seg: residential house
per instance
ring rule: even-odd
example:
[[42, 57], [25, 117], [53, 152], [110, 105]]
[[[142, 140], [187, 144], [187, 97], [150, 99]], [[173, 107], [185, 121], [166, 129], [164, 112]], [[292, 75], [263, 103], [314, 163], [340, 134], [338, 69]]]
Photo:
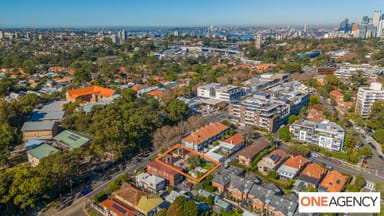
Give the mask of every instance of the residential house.
[[147, 173], [142, 173], [136, 176], [136, 182], [138, 186], [143, 188], [149, 191], [153, 192], [157, 192], [164, 189], [165, 187], [165, 179], [157, 176], [155, 175], [151, 175]]
[[332, 90], [330, 93], [331, 98], [333, 98], [336, 102], [339, 107], [344, 111], [347, 111], [352, 107], [353, 103], [352, 101], [344, 101], [344, 94], [338, 90]]
[[216, 188], [220, 194], [221, 193], [222, 193], [228, 189], [230, 181], [230, 176], [235, 175], [237, 176], [243, 172], [243, 170], [237, 167], [230, 166], [230, 167], [226, 169], [224, 168], [223, 167], [218, 170], [217, 171], [212, 180], [212, 186]]
[[218, 196], [215, 196], [214, 199], [214, 205], [213, 207], [215, 211], [219, 212], [223, 211], [228, 212], [232, 209], [232, 205], [229, 203], [225, 201]]
[[331, 170], [330, 172], [329, 170], [321, 182], [318, 187], [319, 192], [342, 192], [345, 188], [348, 178], [348, 177], [343, 175], [337, 171], [335, 170]]
[[53, 138], [57, 143], [59, 145], [65, 147], [63, 148], [68, 148], [72, 150], [76, 148], [87, 146], [90, 142], [90, 138], [79, 133], [72, 131], [68, 130], [64, 130]]
[[264, 187], [259, 185], [254, 185], [248, 195], [248, 199], [250, 200], [251, 205], [255, 211], [266, 215], [281, 216], [293, 216], [300, 215], [297, 213], [298, 205], [298, 200], [296, 196], [292, 195], [287, 197], [278, 195], [275, 191]]
[[116, 191], [112, 194], [114, 199], [128, 206], [136, 209], [141, 197], [144, 196], [149, 195], [149, 193], [147, 193], [136, 188], [129, 184], [127, 184], [127, 185]]
[[250, 167], [252, 164], [253, 159], [261, 152], [267, 148], [270, 147], [270, 143], [267, 140], [263, 139], [258, 139], [252, 144], [241, 150], [238, 157], [239, 163], [244, 165], [248, 167]]
[[279, 166], [286, 160], [288, 159], [288, 155], [283, 151], [281, 149], [277, 149], [265, 156], [257, 163], [258, 171], [263, 174], [266, 175], [270, 172], [272, 171], [276, 171]]
[[226, 149], [231, 153], [235, 152], [243, 148], [245, 144], [245, 140], [243, 136], [240, 134], [236, 134], [228, 138], [223, 141], [219, 141], [220, 143], [219, 145]]
[[150, 216], [154, 215], [157, 211], [157, 209], [163, 202], [164, 204], [164, 200], [158, 196], [154, 195], [145, 195], [141, 197], [137, 206], [136, 209], [146, 216]]
[[308, 160], [303, 157], [304, 156], [298, 155], [293, 157], [292, 157], [287, 160], [277, 169], [277, 173], [278, 173], [280, 177], [287, 179], [294, 179], [299, 173], [306, 165], [308, 162]]
[[109, 198], [101, 202], [100, 205], [101, 205], [103, 209], [95, 208], [98, 210], [102, 210], [102, 212], [101, 213], [106, 216], [134, 216], [139, 212], [131, 208], [126, 207], [126, 206], [121, 204], [113, 199]]
[[66, 94], [66, 100], [70, 102], [73, 102], [77, 100], [80, 100], [88, 102], [100, 102], [103, 100], [108, 99], [115, 95], [117, 93], [115, 90], [101, 87], [99, 86], [91, 86], [89, 87], [80, 88], [76, 89], [68, 90]]
[[228, 129], [229, 131], [229, 127], [219, 122], [213, 122], [215, 123], [210, 123], [194, 131], [189, 135], [188, 136], [183, 138], [182, 140], [182, 144], [191, 149], [195, 150], [200, 151], [207, 147], [215, 141], [219, 139]]
[[260, 180], [256, 177], [252, 175], [247, 175], [246, 177], [242, 177], [234, 175], [230, 175], [230, 184], [227, 190], [231, 197], [235, 198], [237, 200], [242, 200], [240, 201], [247, 199], [248, 194], [254, 184], [259, 184]]
[[34, 122], [25, 122], [21, 129], [21, 131], [23, 135], [23, 140], [32, 139], [51, 139], [56, 135], [58, 130], [58, 126], [56, 122], [52, 121], [36, 121]]
[[155, 161], [152, 161], [147, 164], [147, 173], [158, 176], [164, 178], [167, 182], [169, 184], [173, 186], [174, 186], [182, 182], [183, 180], [183, 176], [179, 173], [167, 167], [162, 165]]
[[315, 163], [310, 163], [304, 168], [300, 174], [299, 179], [304, 182], [307, 187], [314, 187], [316, 188], [326, 173], [326, 170], [319, 165]]
[[67, 101], [56, 101], [45, 105], [41, 108], [33, 111], [30, 118], [29, 117], [29, 121], [55, 121], [59, 122], [64, 118], [64, 114], [63, 105], [67, 103]]
[[51, 154], [58, 152], [59, 150], [47, 144], [41, 144], [39, 146], [27, 151], [28, 162], [30, 163], [32, 167], [34, 167], [38, 165], [41, 159], [42, 159], [50, 155]]

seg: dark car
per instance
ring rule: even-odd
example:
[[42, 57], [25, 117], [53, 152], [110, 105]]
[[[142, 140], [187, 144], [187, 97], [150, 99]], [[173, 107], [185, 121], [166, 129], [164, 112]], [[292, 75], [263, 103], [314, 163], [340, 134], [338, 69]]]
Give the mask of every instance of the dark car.
[[90, 191], [91, 193], [93, 189], [91, 188], [86, 188], [79, 193], [83, 196], [84, 196], [90, 193]]

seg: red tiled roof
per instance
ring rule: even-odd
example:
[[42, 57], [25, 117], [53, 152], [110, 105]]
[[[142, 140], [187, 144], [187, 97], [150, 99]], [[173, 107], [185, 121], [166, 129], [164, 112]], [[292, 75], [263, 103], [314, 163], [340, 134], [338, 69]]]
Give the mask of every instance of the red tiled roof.
[[330, 93], [330, 95], [336, 98], [345, 96], [339, 91], [337, 90], [332, 90]]
[[148, 88], [148, 86], [147, 85], [143, 85], [138, 84], [134, 85], [131, 89], [135, 91], [138, 91], [142, 89]]
[[229, 139], [224, 140], [224, 142], [229, 143], [231, 143], [233, 145], [238, 145], [244, 142], [244, 139], [242, 135], [240, 134], [237, 134], [233, 135], [234, 136], [227, 138]]
[[118, 190], [113, 193], [115, 197], [115, 198], [124, 203], [128, 203], [132, 205], [137, 206], [139, 202], [141, 197], [145, 195], [147, 195], [149, 194], [136, 188], [129, 184], [127, 186], [122, 188]]
[[[114, 200], [109, 198], [100, 203], [103, 206], [111, 211], [115, 213], [119, 216], [133, 216], [137, 213], [139, 213], [136, 210], [129, 208], [121, 204]], [[114, 206], [118, 206], [117, 208]]]
[[199, 145], [203, 143], [207, 140], [213, 137], [218, 135], [229, 128], [229, 127], [223, 124], [218, 122], [213, 122], [215, 123], [211, 123], [201, 128], [194, 131], [188, 136], [183, 139], [183, 141], [188, 142], [194, 142], [195, 145]]
[[278, 164], [282, 162], [282, 160], [286, 160], [284, 159], [288, 158], [288, 156], [284, 151], [280, 149], [277, 149], [271, 152], [266, 156], [264, 157], [269, 157], [270, 159], [273, 155], [277, 155], [280, 156], [280, 159], [279, 159], [273, 162], [276, 164]]
[[331, 170], [333, 171], [328, 171], [328, 172], [320, 184], [321, 186], [327, 188], [327, 191], [330, 192], [340, 192], [343, 188], [348, 178], [337, 171], [335, 170]]
[[70, 97], [74, 99], [75, 99], [81, 96], [95, 94], [100, 94], [104, 96], [105, 97], [111, 97], [115, 92], [115, 90], [111, 89], [109, 89], [97, 86], [92, 86], [88, 87], [81, 88], [69, 90], [67, 92], [69, 96]]
[[146, 94], [156, 97], [154, 96], [160, 96], [164, 94], [164, 91], [163, 91], [159, 89], [152, 91]]
[[321, 168], [321, 166], [315, 163], [310, 163], [312, 164], [308, 164], [301, 173], [302, 175], [317, 179], [320, 179], [323, 174], [325, 173], [325, 169]]
[[284, 164], [285, 166], [292, 167], [296, 169], [299, 169], [305, 165], [308, 161], [308, 160], [303, 157], [304, 156], [298, 155], [297, 156], [289, 158]]
[[164, 166], [159, 163], [155, 161], [152, 161], [148, 163], [147, 166], [147, 167], [151, 167], [157, 169], [157, 170], [161, 170], [171, 175], [175, 175], [179, 173], [177, 172], [176, 171]]

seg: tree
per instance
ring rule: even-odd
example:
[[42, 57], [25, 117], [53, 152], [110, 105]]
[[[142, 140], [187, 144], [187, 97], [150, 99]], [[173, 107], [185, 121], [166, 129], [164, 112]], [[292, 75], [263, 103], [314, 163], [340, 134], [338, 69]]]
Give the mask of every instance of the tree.
[[197, 205], [193, 200], [188, 200], [190, 201], [186, 201], [183, 205], [183, 216], [195, 216], [199, 215], [199, 209]]
[[24, 61], [23, 64], [23, 68], [24, 72], [30, 74], [34, 74], [36, 71], [36, 66], [34, 62], [35, 61], [30, 60], [32, 59], [28, 59]]
[[319, 104], [320, 102], [320, 97], [317, 95], [311, 95], [309, 101], [309, 106], [311, 107], [316, 104]]
[[338, 80], [336, 76], [332, 74], [329, 74], [325, 76], [325, 80], [328, 86], [329, 85], [336, 86], [338, 82]]
[[373, 135], [373, 136], [377, 142], [382, 143], [380, 144], [384, 144], [384, 129], [382, 128], [378, 128], [380, 129], [376, 129]]
[[279, 139], [284, 140], [282, 141], [288, 142], [291, 138], [291, 131], [290, 133], [289, 128], [287, 125], [286, 127], [280, 128], [278, 131], [278, 135]]
[[299, 119], [299, 117], [295, 115], [291, 115], [290, 117], [289, 115], [288, 124], [292, 124], [293, 123], [297, 120]]
[[349, 102], [352, 101], [353, 93], [349, 91], [345, 92], [343, 99], [345, 102]]
[[209, 206], [213, 206], [214, 202], [213, 201], [213, 196], [211, 195], [209, 195], [207, 199], [207, 203]]
[[364, 146], [360, 149], [359, 150], [359, 154], [364, 157], [366, 157], [372, 154], [371, 149], [370, 147], [365, 145], [366, 146]]
[[184, 102], [177, 99], [172, 99], [166, 106], [166, 110], [168, 113], [168, 117], [171, 121], [175, 122], [186, 119], [190, 115], [190, 111], [188, 105], [184, 103]]
[[383, 100], [379, 100], [375, 102], [374, 103], [371, 108], [369, 116], [369, 119], [367, 123], [367, 126], [372, 129], [383, 128], [384, 128], [384, 102]]
[[8, 79], [3, 79], [5, 78], [1, 79], [0, 80], [0, 97], [3, 97], [9, 94], [9, 91], [12, 85], [12, 81]]
[[375, 189], [376, 191], [381, 193], [381, 199], [384, 199], [384, 182], [377, 182], [375, 185]]

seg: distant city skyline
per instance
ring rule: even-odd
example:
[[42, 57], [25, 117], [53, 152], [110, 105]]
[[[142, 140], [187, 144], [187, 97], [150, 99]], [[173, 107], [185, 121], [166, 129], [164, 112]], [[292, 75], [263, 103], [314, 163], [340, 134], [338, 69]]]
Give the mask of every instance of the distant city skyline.
[[319, 1], [297, 0], [242, 0], [238, 1], [230, 0], [195, 0], [191, 1], [175, 0], [144, 0], [140, 1], [120, 0], [76, 0], [59, 1], [45, 0], [14, 0], [1, 2], [0, 27], [86, 27], [109, 26], [190, 26], [213, 25], [251, 25], [255, 26], [270, 25], [306, 25], [338, 25], [344, 18], [348, 18], [351, 22], [356, 22], [362, 16], [372, 17], [374, 11], [384, 9], [384, 0], [325, 0]]

